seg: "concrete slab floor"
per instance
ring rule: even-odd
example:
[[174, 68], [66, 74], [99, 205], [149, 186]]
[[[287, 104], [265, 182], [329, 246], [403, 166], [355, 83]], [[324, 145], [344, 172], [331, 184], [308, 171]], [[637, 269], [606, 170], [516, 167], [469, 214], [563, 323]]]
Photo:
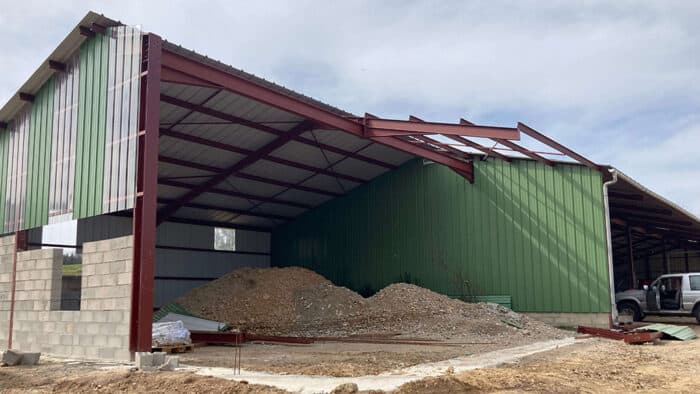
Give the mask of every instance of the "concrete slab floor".
[[492, 367], [507, 363], [512, 363], [531, 355], [574, 344], [576, 340], [571, 337], [563, 339], [541, 342], [470, 356], [460, 357], [442, 361], [421, 364], [376, 375], [369, 375], [357, 377], [339, 377], [315, 375], [287, 375], [241, 370], [241, 374], [235, 374], [231, 368], [183, 366], [185, 370], [189, 370], [201, 375], [239, 381], [244, 380], [253, 384], [268, 385], [299, 393], [321, 393], [328, 392], [339, 385], [346, 383], [357, 383], [359, 390], [392, 390], [406, 383], [432, 376], [438, 376], [446, 373], [450, 369], [455, 373], [481, 368]]

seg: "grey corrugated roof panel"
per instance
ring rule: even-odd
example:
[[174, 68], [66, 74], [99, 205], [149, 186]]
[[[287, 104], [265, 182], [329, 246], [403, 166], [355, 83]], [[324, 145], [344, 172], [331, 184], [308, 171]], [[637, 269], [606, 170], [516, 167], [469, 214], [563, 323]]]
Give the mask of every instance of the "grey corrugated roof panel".
[[356, 186], [360, 184], [358, 183], [336, 178], [322, 174], [317, 174], [302, 183], [303, 186], [311, 187], [325, 190], [337, 193], [343, 193]]
[[282, 181], [292, 183], [300, 182], [314, 174], [314, 172], [272, 162], [267, 160], [262, 159], [257, 161], [243, 170], [244, 173], [248, 174]]
[[301, 214], [307, 210], [307, 209], [285, 205], [276, 204], [267, 202], [268, 203], [263, 203], [251, 209], [252, 212], [257, 213], [269, 214], [294, 217]]
[[17, 91], [0, 109], [0, 121], [6, 122], [11, 120], [26, 103], [19, 99], [18, 94], [21, 92], [32, 94], [36, 94], [43, 85], [55, 72], [48, 67], [48, 60], [53, 60], [66, 63], [70, 58], [79, 48], [82, 43], [86, 38], [80, 34], [79, 26], [90, 26], [95, 23], [105, 27], [119, 26], [123, 24], [102, 15], [89, 11], [82, 19], [70, 32], [66, 37]]
[[204, 180], [204, 176], [211, 176], [213, 173], [193, 168], [185, 167], [168, 163], [162, 162], [158, 162], [158, 178], [176, 177], [180, 177], [203, 176], [197, 180], [201, 182]]
[[257, 201], [243, 198], [224, 195], [216, 193], [203, 193], [195, 198], [191, 203], [197, 204], [201, 204], [220, 207], [236, 209], [248, 209], [258, 203]]
[[181, 100], [197, 104], [222, 94], [218, 89], [203, 87], [197, 87], [172, 83], [162, 82], [161, 85], [161, 94], [168, 96], [177, 98]]
[[367, 157], [385, 162], [397, 166], [415, 158], [415, 156], [390, 148], [380, 144], [373, 143], [367, 147], [357, 152], [362, 155]]
[[[619, 177], [641, 192], [647, 194], [658, 201], [662, 204], [667, 206], [694, 223], [694, 227], [700, 226], [700, 218], [699, 218], [684, 208], [651, 190], [616, 168], [611, 166], [604, 166], [616, 171]], [[698, 229], [694, 228], [693, 229], [689, 229], [689, 231], [695, 231]]]
[[349, 133], [339, 132], [337, 130], [316, 129], [302, 133], [302, 136], [310, 140], [319, 142], [324, 144], [343, 149], [347, 151], [355, 151], [367, 146], [372, 143], [370, 140], [358, 137]]
[[345, 156], [332, 152], [322, 152], [319, 148], [298, 142], [294, 141], [290, 141], [281, 147], [272, 152], [271, 156], [288, 160], [320, 168], [325, 168], [337, 162], [345, 157]]
[[[178, 125], [172, 128], [172, 130], [198, 137], [211, 141], [222, 143], [233, 147], [251, 150], [256, 150], [268, 143], [278, 138], [271, 134], [252, 132], [248, 127], [232, 124], [218, 124], [214, 125], [210, 124], [186, 124], [184, 125]], [[224, 150], [226, 149], [213, 148], [219, 150]]]
[[[171, 138], [167, 136], [162, 136], [159, 146], [159, 154], [169, 157], [220, 168], [226, 168], [231, 166], [246, 156], [237, 153], [225, 150], [221, 150], [213, 151], [211, 147], [178, 139]], [[211, 152], [217, 152], [214, 154]]]
[[[218, 111], [259, 123], [287, 121], [292, 124], [303, 122], [304, 118], [294, 114], [232, 92], [225, 90], [207, 102], [202, 106]], [[281, 128], [279, 130], [286, 130]]]
[[672, 325], [668, 324], [656, 323], [642, 327], [637, 330], [642, 331], [652, 331], [661, 332], [669, 336], [683, 341], [698, 338], [694, 330], [688, 326]]
[[334, 113], [341, 116], [356, 116], [350, 113], [313, 98], [291, 90], [283, 86], [218, 61], [168, 41], [164, 39], [163, 49], [205, 64], [215, 68], [281, 93], [293, 98], [303, 101], [309, 104]]
[[347, 158], [332, 166], [332, 169], [338, 173], [349, 174], [362, 174], [363, 178], [368, 179], [372, 179], [389, 170], [387, 168], [363, 161], [352, 158]]
[[233, 176], [226, 179], [226, 180], [217, 186], [222, 189], [236, 191], [249, 194], [256, 194], [262, 197], [271, 197], [285, 190], [285, 187], [267, 183], [263, 183]]
[[304, 203], [315, 206], [323, 203], [331, 199], [331, 196], [308, 192], [296, 189], [288, 189], [282, 193], [277, 196], [278, 199], [294, 202]]

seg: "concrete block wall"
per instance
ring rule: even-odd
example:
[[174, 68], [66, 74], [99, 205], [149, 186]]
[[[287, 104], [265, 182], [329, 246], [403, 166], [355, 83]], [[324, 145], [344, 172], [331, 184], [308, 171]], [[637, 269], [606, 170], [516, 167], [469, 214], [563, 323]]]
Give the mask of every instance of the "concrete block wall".
[[61, 294], [62, 250], [58, 249], [32, 250], [18, 253], [16, 298], [13, 337], [13, 348], [26, 351], [37, 351], [50, 354], [80, 358], [130, 361], [132, 356], [128, 349], [131, 297], [132, 267], [132, 236], [83, 244], [83, 261], [81, 299], [81, 311], [59, 311]]
[[12, 271], [14, 248], [14, 235], [0, 237], [0, 349], [7, 349], [9, 334], [8, 336], [10, 312]]

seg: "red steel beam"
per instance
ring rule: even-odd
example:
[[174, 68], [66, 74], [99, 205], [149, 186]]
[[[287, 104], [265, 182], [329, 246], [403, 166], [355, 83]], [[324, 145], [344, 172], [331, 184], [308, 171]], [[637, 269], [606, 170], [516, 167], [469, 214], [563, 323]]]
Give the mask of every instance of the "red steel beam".
[[517, 129], [542, 143], [549, 146], [589, 167], [597, 170], [601, 170], [601, 167], [597, 164], [559, 143], [533, 129], [522, 123], [518, 122]]
[[[164, 67], [198, 78], [222, 87], [235, 93], [317, 122], [332, 129], [336, 129], [350, 133], [360, 137], [365, 136], [365, 125], [355, 120], [347, 118], [331, 111], [288, 94], [221, 69], [167, 50], [164, 50], [163, 63]], [[438, 153], [389, 137], [373, 137], [372, 140], [405, 152], [437, 162], [448, 166], [468, 177], [473, 183], [473, 176], [469, 177], [468, 174], [473, 171], [471, 163], [466, 163]], [[516, 129], [514, 133], [519, 133]]]
[[247, 156], [228, 168], [214, 176], [194, 189], [191, 190], [174, 202], [161, 209], [158, 213], [158, 219], [157, 224], [161, 223], [175, 212], [182, 206], [205, 192], [221, 183], [229, 177], [238, 173], [250, 166], [265, 156], [284, 145], [294, 137], [308, 130], [312, 126], [307, 122], [302, 122], [278, 138], [268, 143], [256, 151], [252, 154]]
[[419, 122], [399, 120], [381, 119], [369, 117], [366, 121], [365, 135], [369, 137], [378, 137], [429, 134], [455, 135], [514, 140], [520, 140], [520, 135], [518, 129], [514, 128], [443, 123], [435, 122]]
[[[161, 95], [161, 100], [166, 103], [197, 112], [236, 124], [240, 124], [251, 128], [278, 136], [282, 136], [286, 132], [262, 124], [244, 119], [212, 109], [199, 105], [194, 104], [166, 95]], [[311, 139], [301, 136], [297, 136], [292, 140], [305, 144], [342, 155], [351, 157], [355, 159], [386, 168], [393, 169], [398, 166], [357, 153], [345, 150], [344, 149], [317, 142]]]
[[[312, 193], [334, 197], [340, 196], [342, 194], [321, 189], [299, 185], [264, 177], [239, 172], [233, 175], [234, 176], [239, 178], [246, 179], [262, 183], [270, 184], [283, 187], [295, 189]], [[161, 155], [159, 158], [160, 161], [181, 166], [195, 168], [216, 173], [224, 171], [226, 169], [196, 163]]]
[[[244, 199], [264, 202], [295, 207], [305, 209], [313, 208], [314, 207], [308, 204], [284, 200], [276, 198], [256, 195], [220, 189], [216, 188], [212, 188], [208, 193], [223, 195], [231, 197], [243, 198]], [[159, 184], [172, 187], [191, 189], [197, 186], [191, 184], [175, 181], [163, 179], [159, 179]]]
[[338, 115], [328, 110], [304, 101], [289, 95], [254, 82], [234, 74], [186, 57], [165, 49], [163, 57], [163, 66], [188, 75], [196, 76], [201, 79], [220, 86], [236, 93], [305, 118], [314, 120], [331, 128], [349, 132], [358, 136], [362, 136], [363, 129], [361, 124]]
[[133, 259], [132, 292], [129, 348], [132, 352], [141, 351], [150, 351], [152, 338], [151, 334], [152, 324], [156, 226], [157, 202], [157, 184], [160, 102], [160, 81], [162, 41], [158, 35], [149, 34], [144, 37], [139, 122], [137, 181], [137, 190], [133, 215]]
[[[185, 207], [204, 210], [214, 210], [234, 214], [240, 216], [240, 215], [270, 219], [287, 221], [293, 218], [292, 216], [287, 216], [271, 214], [250, 212], [246, 210], [227, 207], [217, 206], [207, 204], [195, 203], [190, 202], [181, 206]], [[158, 204], [171, 204], [177, 201], [174, 199], [158, 198]]]

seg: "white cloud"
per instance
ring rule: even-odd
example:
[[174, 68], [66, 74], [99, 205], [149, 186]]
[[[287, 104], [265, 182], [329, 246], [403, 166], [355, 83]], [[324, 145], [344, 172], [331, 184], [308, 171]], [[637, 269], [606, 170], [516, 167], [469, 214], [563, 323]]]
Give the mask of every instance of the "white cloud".
[[700, 183], [697, 176], [700, 160], [685, 141], [698, 141], [697, 114], [700, 109], [700, 5], [685, 1], [610, 1], [568, 2], [510, 1], [479, 2], [437, 1], [363, 1], [341, 2], [307, 1], [230, 2], [224, 0], [204, 2], [179, 1], [61, 2], [14, 2], [4, 5], [0, 20], [0, 101], [11, 94], [89, 8], [156, 33], [169, 40], [356, 113], [370, 112], [385, 116], [405, 117], [410, 113], [432, 120], [453, 120], [466, 115], [479, 122], [509, 124], [521, 120], [598, 161], [612, 163], [654, 189], [700, 214]]

